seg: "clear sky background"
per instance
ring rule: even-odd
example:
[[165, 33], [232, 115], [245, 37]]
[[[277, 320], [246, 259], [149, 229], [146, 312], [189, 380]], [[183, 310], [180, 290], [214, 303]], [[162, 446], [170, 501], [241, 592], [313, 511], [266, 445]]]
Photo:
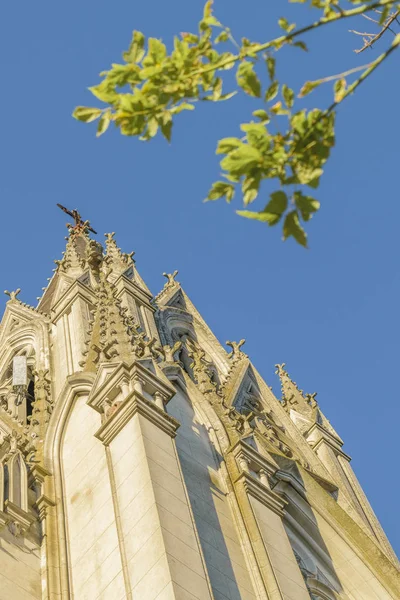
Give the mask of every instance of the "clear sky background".
[[[206, 103], [177, 121], [171, 147], [162, 139], [146, 144], [113, 131], [97, 140], [94, 127], [77, 122], [69, 116], [76, 105], [95, 104], [86, 88], [98, 82], [98, 73], [121, 59], [121, 52], [128, 47], [133, 27], [169, 42], [175, 32], [195, 30], [202, 11], [202, 0], [136, 1], [74, 0], [65, 3], [43, 0], [36, 2], [5, 2], [0, 8], [1, 105], [0, 166], [1, 219], [0, 270], [2, 289], [22, 288], [21, 300], [34, 304], [64, 247], [66, 217], [55, 207], [56, 202], [79, 209], [100, 233], [114, 231], [124, 251], [136, 250], [137, 267], [154, 294], [165, 284], [161, 272], [179, 269], [179, 281], [220, 340], [247, 338], [246, 351], [277, 394], [281, 393], [273, 365], [284, 361], [294, 380], [307, 392], [317, 391], [321, 407], [343, 439], [354, 468], [395, 549], [400, 552], [398, 440], [399, 400], [399, 246], [400, 204], [397, 197], [399, 163], [397, 118], [399, 93], [398, 56], [392, 56], [377, 74], [341, 107], [337, 127], [337, 142], [318, 193], [323, 208], [308, 227], [311, 248], [306, 251], [292, 241], [282, 243], [280, 230], [240, 218], [224, 202], [201, 203], [220, 171], [214, 152], [217, 138], [238, 135], [238, 123], [248, 121], [262, 102], [240, 96], [225, 104]], [[364, 19], [325, 29], [307, 38], [310, 54], [294, 49], [285, 50], [279, 76], [298, 90], [305, 80], [328, 75], [368, 62], [376, 53], [356, 55], [353, 51], [361, 41], [347, 31], [368, 27]], [[243, 36], [263, 42], [278, 34], [277, 19], [284, 14], [299, 22], [312, 20], [313, 11], [283, 2], [216, 0], [215, 11], [239, 39]], [[304, 105], [331, 101], [331, 87], [319, 95], [311, 95]], [[267, 190], [255, 206], [260, 209], [267, 200]], [[389, 38], [380, 44], [380, 52], [390, 42]]]

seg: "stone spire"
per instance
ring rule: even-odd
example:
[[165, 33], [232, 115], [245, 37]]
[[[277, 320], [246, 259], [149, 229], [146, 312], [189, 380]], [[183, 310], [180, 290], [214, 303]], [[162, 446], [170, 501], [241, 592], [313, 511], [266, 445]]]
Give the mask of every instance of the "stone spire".
[[117, 245], [114, 232], [105, 234], [106, 240], [106, 245], [105, 264], [112, 271], [111, 275], [112, 279], [117, 279], [120, 275], [124, 273], [131, 267], [133, 267], [134, 263], [133, 257], [135, 253], [134, 252], [128, 253], [123, 253]]
[[290, 415], [293, 410], [304, 419], [300, 420], [294, 419], [300, 429], [303, 433], [307, 432], [312, 424], [317, 424], [334, 436], [342, 443], [341, 439], [321, 410], [316, 399], [317, 393], [304, 393], [290, 377], [285, 368], [285, 363], [279, 365], [275, 365], [277, 369], [276, 374], [280, 376], [282, 393], [282, 405]]
[[79, 276], [83, 273], [85, 266], [84, 254], [82, 257], [82, 244], [77, 244], [78, 240], [81, 236], [71, 234], [67, 239], [66, 250], [62, 253], [63, 255], [62, 259], [54, 261], [59, 271], [72, 276]]
[[66, 246], [65, 250], [62, 254], [61, 260], [55, 260], [56, 267], [53, 277], [49, 278], [47, 287], [44, 287], [42, 296], [38, 298], [39, 303], [38, 307], [41, 311], [50, 312], [50, 309], [63, 293], [78, 279], [83, 283], [89, 286], [94, 286], [99, 278], [99, 273], [103, 263], [103, 248], [100, 243], [90, 237], [87, 225], [83, 224], [78, 227], [69, 226], [69, 236], [66, 237]]
[[133, 343], [138, 334], [137, 325], [135, 329], [134, 323], [130, 323], [121, 305], [121, 301], [116, 296], [116, 292], [108, 278], [110, 274], [110, 269], [106, 272], [100, 272], [98, 285], [96, 289], [97, 302], [95, 314], [91, 327], [91, 334], [88, 343], [87, 357], [84, 362], [85, 370], [95, 371], [99, 362], [109, 361], [117, 357], [129, 363], [132, 359], [134, 352]]
[[276, 374], [280, 377], [282, 396], [282, 404], [289, 413], [291, 408], [302, 414], [308, 418], [312, 417], [318, 405], [315, 399], [316, 394], [304, 394], [303, 390], [299, 389], [298, 385], [290, 377], [288, 373], [285, 369], [285, 363], [275, 365], [276, 369]]

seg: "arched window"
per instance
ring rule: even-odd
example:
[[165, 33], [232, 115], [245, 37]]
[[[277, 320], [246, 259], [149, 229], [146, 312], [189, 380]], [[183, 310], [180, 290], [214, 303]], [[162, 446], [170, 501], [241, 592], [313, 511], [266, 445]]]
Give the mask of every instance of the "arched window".
[[8, 469], [9, 483], [8, 499], [13, 503], [25, 511], [28, 511], [28, 485], [27, 468], [24, 460], [20, 452], [16, 452], [10, 459], [7, 464]]

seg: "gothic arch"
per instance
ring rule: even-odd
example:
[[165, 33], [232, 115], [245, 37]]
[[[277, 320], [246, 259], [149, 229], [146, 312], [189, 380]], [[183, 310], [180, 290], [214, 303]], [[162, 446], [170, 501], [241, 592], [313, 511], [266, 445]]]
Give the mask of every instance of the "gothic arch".
[[28, 471], [23, 457], [20, 451], [16, 451], [7, 463], [9, 482], [9, 500], [26, 512], [28, 512]]
[[45, 328], [45, 324], [40, 322], [28, 323], [24, 328], [17, 331], [8, 337], [7, 342], [4, 346], [5, 350], [0, 357], [0, 373], [4, 372], [13, 357], [19, 354], [27, 353], [29, 365], [38, 368], [49, 369], [47, 354], [48, 356], [48, 334]]
[[[203, 350], [209, 355], [216, 368], [217, 372], [225, 376], [228, 372], [229, 367], [226, 353], [211, 333], [196, 317], [191, 314], [182, 311], [176, 312], [166, 310], [162, 315], [167, 332], [173, 341], [177, 341], [185, 334], [198, 343]], [[218, 348], [215, 347], [218, 343]]]
[[[45, 324], [37, 320], [37, 321], [28, 323], [22, 328], [7, 336], [7, 344], [4, 345], [5, 350], [0, 357], [0, 371], [5, 368], [3, 366], [9, 362], [11, 356], [14, 356], [27, 347], [33, 348], [33, 353], [45, 362], [47, 362], [46, 359], [48, 345], [47, 340], [47, 333]], [[47, 364], [42, 365], [47, 368]]]
[[91, 373], [80, 373], [68, 378], [58, 398], [51, 416], [44, 445], [44, 455], [45, 467], [54, 476], [49, 492], [55, 501], [55, 508], [48, 517], [51, 521], [51, 526], [56, 532], [56, 536], [46, 537], [46, 553], [48, 564], [48, 588], [60, 592], [60, 600], [70, 600], [71, 596], [70, 572], [67, 539], [67, 528], [65, 518], [65, 496], [61, 460], [61, 451], [64, 432], [72, 408], [77, 397], [84, 395], [88, 396], [95, 376]]

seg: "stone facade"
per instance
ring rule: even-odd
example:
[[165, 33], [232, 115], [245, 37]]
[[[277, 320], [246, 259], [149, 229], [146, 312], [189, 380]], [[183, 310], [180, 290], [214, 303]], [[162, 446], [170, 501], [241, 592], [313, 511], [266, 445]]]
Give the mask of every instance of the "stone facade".
[[342, 441], [320, 409], [314, 394], [306, 394], [292, 381], [284, 365], [276, 365], [283, 396], [278, 401], [243, 351], [244, 340], [228, 343], [228, 352], [217, 340], [176, 280], [177, 273], [166, 275], [166, 285], [154, 298], [137, 271], [133, 255], [120, 252], [112, 233], [106, 236], [105, 248], [89, 237], [88, 224], [79, 222], [71, 227], [65, 250], [35, 309], [19, 300], [19, 290], [11, 293], [0, 327], [0, 600], [379, 600], [400, 600], [399, 563], [353, 472]]

